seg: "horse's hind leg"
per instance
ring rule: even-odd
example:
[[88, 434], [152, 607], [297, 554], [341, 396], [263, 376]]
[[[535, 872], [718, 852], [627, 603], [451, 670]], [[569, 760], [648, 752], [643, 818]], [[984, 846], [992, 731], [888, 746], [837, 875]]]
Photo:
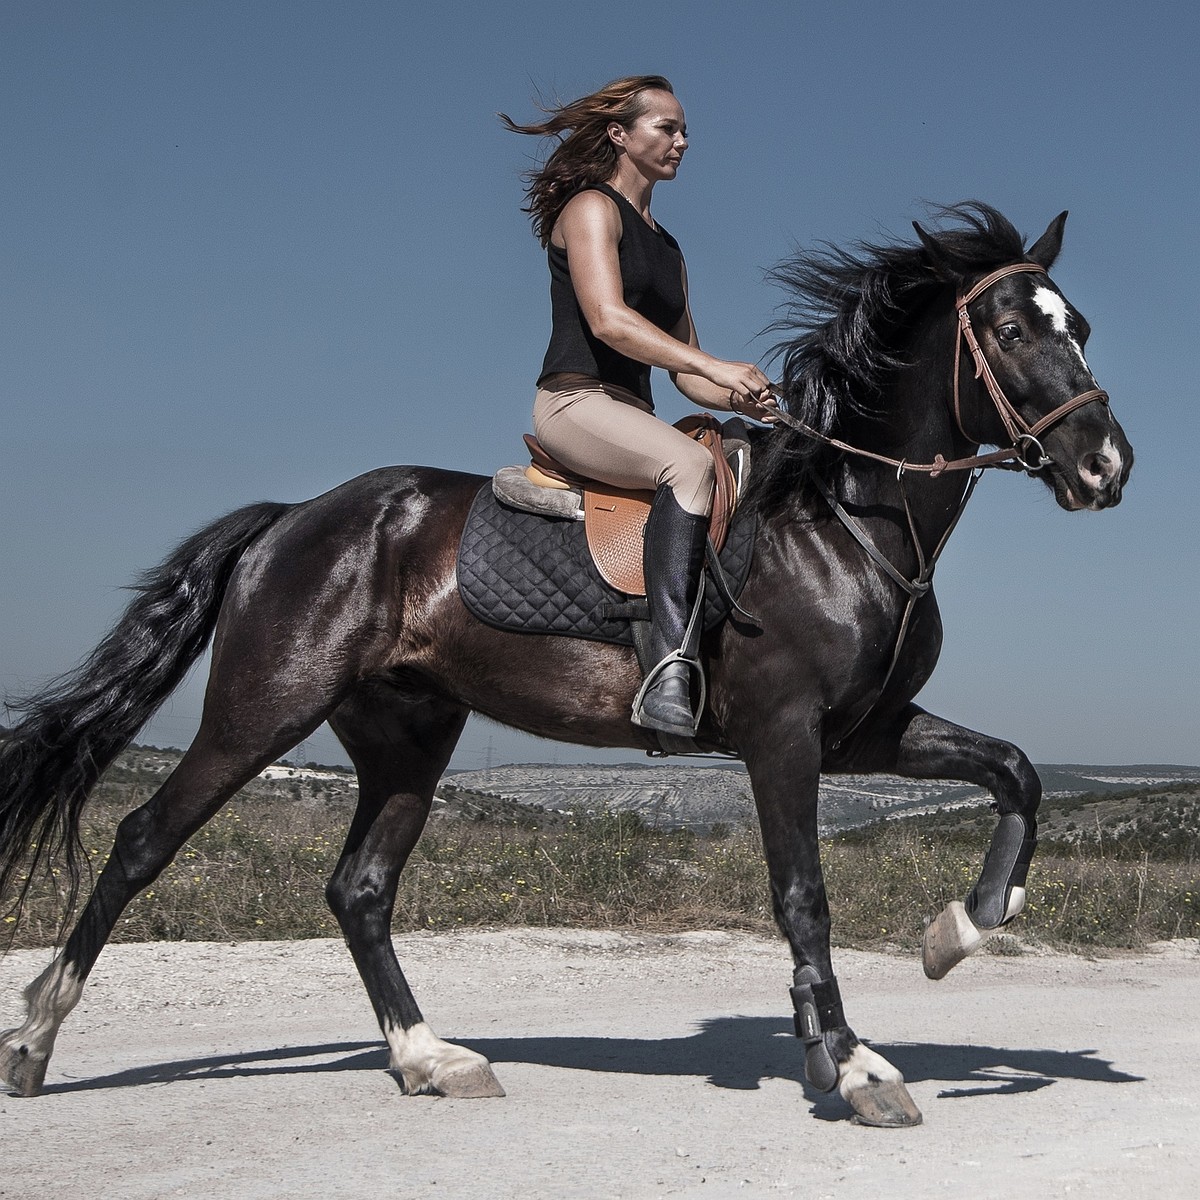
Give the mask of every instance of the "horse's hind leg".
[[[59, 1027], [80, 998], [83, 986], [122, 911], [139, 892], [150, 885], [174, 857], [188, 837], [209, 820], [231, 796], [296, 742], [290, 731], [296, 712], [286, 712], [287, 731], [264, 727], [270, 710], [265, 704], [257, 710], [261, 728], [246, 730], [229, 746], [216, 728], [225, 729], [224, 717], [213, 719], [207, 713], [196, 739], [167, 780], [147, 803], [129, 813], [119, 824], [112, 850], [90, 897], [62, 952], [25, 991], [27, 1018], [20, 1027], [0, 1033], [0, 1076], [19, 1094], [30, 1097], [40, 1091]], [[310, 714], [307, 721], [314, 729], [324, 715]]]
[[468, 710], [434, 696], [403, 693], [382, 684], [370, 684], [341, 706], [330, 722], [351, 756], [358, 773], [360, 798], [343, 853], [327, 887], [327, 898], [345, 936], [390, 1049], [390, 1067], [407, 1093], [432, 1093], [463, 1098], [505, 1095], [484, 1056], [436, 1037], [425, 1022], [397, 960], [391, 940], [391, 921], [399, 876], [426, 822], [435, 788], [462, 731]]
[[170, 777], [147, 803], [126, 816], [118, 827], [113, 848], [93, 892], [62, 953], [24, 991], [28, 1015], [20, 1027], [0, 1033], [0, 1076], [20, 1095], [31, 1096], [40, 1091], [59, 1027], [80, 998], [85, 982], [122, 911], [138, 892], [150, 885], [191, 834], [207, 821], [237, 790], [280, 753], [273, 745], [253, 759], [220, 755], [210, 745], [202, 732]]
[[20, 1027], [0, 1033], [0, 1076], [21, 1095], [32, 1096], [40, 1090], [58, 1029], [81, 995], [84, 984], [122, 911], [171, 861], [188, 837], [208, 821], [238, 790], [320, 724], [339, 699], [351, 668], [343, 665], [341, 674], [317, 678], [314, 672], [291, 669], [285, 677], [271, 668], [272, 655], [253, 652], [232, 636], [226, 654], [216, 653], [200, 731], [175, 770], [150, 800], [120, 821], [110, 856], [63, 951], [26, 990], [27, 1018]]

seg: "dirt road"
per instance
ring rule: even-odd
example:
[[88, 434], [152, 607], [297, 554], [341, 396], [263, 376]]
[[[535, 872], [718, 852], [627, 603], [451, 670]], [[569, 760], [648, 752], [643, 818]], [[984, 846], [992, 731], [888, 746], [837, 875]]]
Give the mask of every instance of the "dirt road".
[[[889, 1131], [852, 1126], [842, 1101], [804, 1090], [800, 1049], [790, 1034], [787, 957], [782, 942], [726, 933], [654, 936], [574, 931], [524, 930], [400, 937], [397, 945], [429, 1021], [440, 1035], [464, 1041], [493, 1060], [507, 1099], [472, 1101], [404, 1097], [385, 1070], [386, 1056], [362, 988], [341, 942], [124, 945], [107, 949], [76, 1012], [64, 1027], [41, 1098], [0, 1097], [0, 1197], [137, 1197], [615, 1197], [700, 1196], [901, 1197], [1152, 1196], [1159, 1200], [1200, 1194], [1200, 946], [1175, 942], [1143, 956], [1092, 961], [1068, 956], [978, 957], [938, 984], [924, 979], [917, 959], [844, 951], [836, 956], [847, 1013], [858, 1032], [903, 1071], [926, 1122], [915, 1130]], [[20, 1016], [19, 990], [47, 960], [42, 952], [15, 952], [0, 963], [0, 1028]]]

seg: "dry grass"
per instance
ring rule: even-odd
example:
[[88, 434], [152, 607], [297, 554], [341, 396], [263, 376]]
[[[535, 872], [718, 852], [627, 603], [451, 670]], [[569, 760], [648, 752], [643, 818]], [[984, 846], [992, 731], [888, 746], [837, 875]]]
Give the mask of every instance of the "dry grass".
[[[1025, 913], [1009, 928], [1011, 936], [1002, 943], [1012, 953], [1023, 943], [1082, 950], [1136, 948], [1157, 940], [1200, 937], [1200, 873], [1194, 860], [1133, 860], [1082, 851], [1037, 854], [1029, 875]], [[940, 844], [898, 823], [878, 830], [869, 839], [827, 844], [823, 857], [836, 939], [840, 944], [868, 947], [890, 942], [914, 947], [919, 943], [924, 918], [938, 911], [948, 900], [965, 897], [978, 876], [986, 846], [985, 839]]]
[[[449, 818], [431, 822], [402, 876], [393, 925], [397, 931], [516, 925], [619, 927], [667, 930], [710, 928], [771, 929], [768, 883], [758, 833], [744, 829], [706, 838], [687, 831], [652, 830], [630, 813], [571, 818], [553, 827]], [[196, 834], [151, 889], [134, 899], [118, 921], [112, 940], [244, 940], [336, 936], [339, 930], [324, 903], [323, 888], [337, 860], [348, 816], [344, 806], [240, 798]], [[1120, 857], [1081, 847], [1038, 857], [1031, 872], [1027, 911], [1000, 945], [1010, 953], [1029, 943], [1072, 948], [1133, 947], [1164, 938], [1200, 936], [1195, 860]], [[823, 856], [837, 945], [915, 948], [926, 917], [967, 892], [977, 876], [986, 843], [980, 835], [938, 839], [900, 822], [824, 844]], [[35, 882], [20, 925], [7, 918], [13, 946], [49, 945], [56, 939], [63, 914], [53, 879]], [[89, 809], [83, 843], [96, 870], [103, 864], [122, 808], [102, 800]]]

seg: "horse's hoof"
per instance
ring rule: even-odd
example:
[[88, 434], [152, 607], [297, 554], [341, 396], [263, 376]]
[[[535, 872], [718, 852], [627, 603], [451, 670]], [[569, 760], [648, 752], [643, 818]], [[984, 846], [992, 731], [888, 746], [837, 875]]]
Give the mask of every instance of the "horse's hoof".
[[12, 1029], [0, 1033], [0, 1076], [14, 1093], [23, 1097], [32, 1097], [38, 1095], [43, 1085], [49, 1062], [49, 1054], [31, 1054], [29, 1047], [13, 1036], [20, 1030]]
[[384, 1030], [392, 1051], [388, 1068], [407, 1095], [436, 1095], [458, 1098], [503, 1097], [505, 1093], [484, 1056], [468, 1048], [441, 1040], [422, 1020], [405, 1030], [397, 1027]]
[[985, 933], [974, 924], [960, 901], [950, 902], [925, 928], [922, 950], [923, 969], [927, 977], [934, 980], [940, 980], [956, 965], [975, 951], [985, 938]]
[[922, 1114], [915, 1104], [902, 1080], [896, 1081], [881, 1081], [855, 1090], [845, 1097], [854, 1109], [853, 1123], [872, 1127], [893, 1128], [913, 1127], [922, 1124]]
[[853, 1122], [876, 1127], [908, 1127], [921, 1124], [922, 1116], [906, 1089], [902, 1074], [887, 1060], [863, 1043], [858, 1043], [841, 1067], [842, 1078], [839, 1090], [842, 1097], [854, 1110]]
[[435, 1075], [434, 1085], [438, 1093], [446, 1097], [466, 1099], [504, 1097], [506, 1093], [496, 1077], [489, 1064], [485, 1063], [470, 1064]]

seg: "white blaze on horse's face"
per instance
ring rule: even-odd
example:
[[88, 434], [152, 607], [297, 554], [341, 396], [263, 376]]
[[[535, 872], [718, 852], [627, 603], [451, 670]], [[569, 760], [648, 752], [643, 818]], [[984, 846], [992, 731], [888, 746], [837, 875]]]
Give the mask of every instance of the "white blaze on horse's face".
[[1054, 332], [1062, 336], [1074, 350], [1085, 368], [1090, 372], [1081, 346], [1071, 330], [1066, 301], [1060, 294], [1049, 288], [1040, 286], [1035, 288], [1033, 299], [1038, 308], [1050, 319]]

